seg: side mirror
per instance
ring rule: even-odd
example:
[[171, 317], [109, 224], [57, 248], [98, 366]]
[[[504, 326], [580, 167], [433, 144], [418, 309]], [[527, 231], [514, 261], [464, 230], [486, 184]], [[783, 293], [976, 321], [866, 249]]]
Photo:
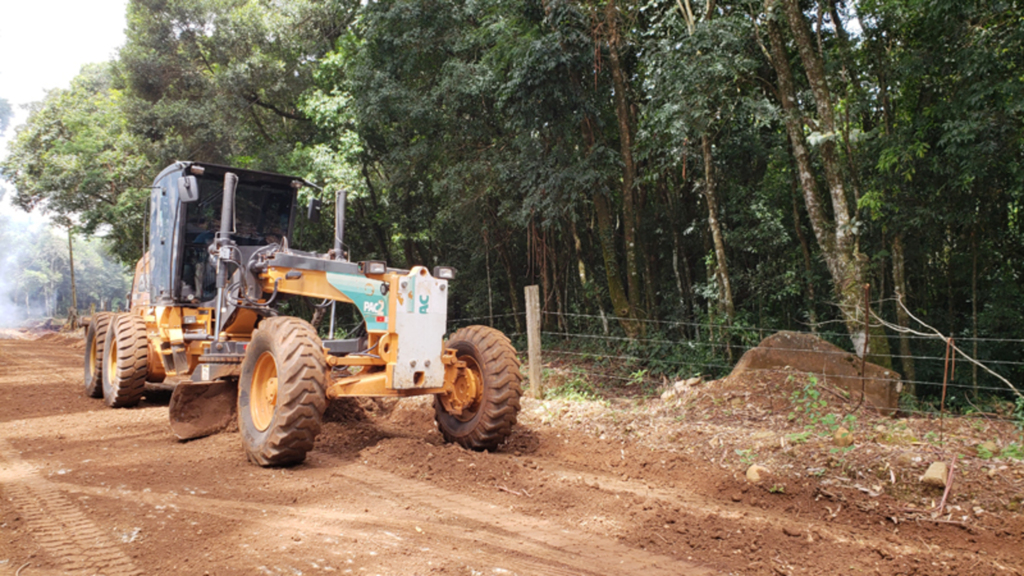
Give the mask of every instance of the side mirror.
[[312, 222], [315, 223], [319, 222], [322, 206], [322, 201], [319, 199], [314, 197], [310, 199], [307, 208], [307, 219]]
[[178, 179], [178, 185], [179, 201], [182, 203], [188, 203], [197, 201], [199, 196], [199, 186], [196, 176], [185, 176]]

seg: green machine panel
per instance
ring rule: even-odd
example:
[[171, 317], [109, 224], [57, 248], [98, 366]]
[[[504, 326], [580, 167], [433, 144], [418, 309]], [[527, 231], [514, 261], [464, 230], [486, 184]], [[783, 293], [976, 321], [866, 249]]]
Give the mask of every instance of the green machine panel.
[[387, 330], [389, 312], [387, 290], [387, 284], [377, 280], [373, 280], [364, 276], [327, 272], [326, 276], [329, 283], [353, 301], [366, 321], [368, 330], [382, 331]]

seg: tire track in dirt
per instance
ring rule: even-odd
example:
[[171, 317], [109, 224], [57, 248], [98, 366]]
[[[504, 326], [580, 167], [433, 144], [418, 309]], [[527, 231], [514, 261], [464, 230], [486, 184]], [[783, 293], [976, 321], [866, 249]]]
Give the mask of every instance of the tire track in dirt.
[[652, 488], [642, 483], [621, 479], [612, 475], [570, 468], [555, 460], [535, 457], [535, 461], [555, 477], [570, 482], [581, 482], [607, 492], [629, 494], [646, 498], [652, 498], [673, 504], [695, 516], [712, 515], [723, 520], [744, 524], [754, 524], [766, 527], [789, 527], [814, 534], [820, 539], [825, 539], [833, 543], [862, 547], [867, 544], [874, 548], [893, 554], [928, 554], [930, 550], [910, 543], [894, 544], [880, 537], [862, 534], [850, 535], [834, 529], [823, 523], [798, 523], [793, 518], [768, 510], [747, 506], [741, 510], [733, 509], [688, 495], [684, 492], [663, 488]]
[[472, 550], [471, 557], [465, 561], [476, 563], [484, 562], [524, 574], [541, 574], [557, 576], [575, 576], [583, 574], [605, 574], [571, 567], [561, 562], [523, 557], [517, 541], [506, 538], [486, 538], [486, 545], [498, 550], [486, 551], [479, 548], [481, 537], [464, 527], [453, 527], [431, 523], [420, 517], [411, 518], [385, 517], [371, 513], [353, 513], [320, 508], [235, 501], [205, 496], [191, 496], [168, 492], [144, 492], [68, 484], [63, 487], [68, 493], [78, 493], [101, 498], [120, 496], [155, 507], [171, 506], [177, 511], [211, 515], [228, 520], [258, 524], [277, 531], [292, 530], [334, 537], [340, 532], [357, 535], [365, 541], [379, 541], [380, 534], [393, 535], [392, 531], [403, 532], [411, 537], [419, 532], [420, 526], [428, 526], [430, 537], [439, 537], [446, 542], [460, 542], [459, 550]]
[[446, 542], [460, 542], [459, 550], [472, 550], [470, 561], [477, 563], [484, 562], [522, 574], [541, 574], [559, 576], [574, 576], [584, 574], [602, 574], [576, 568], [557, 562], [523, 558], [517, 543], [507, 538], [486, 538], [486, 544], [498, 551], [488, 551], [478, 548], [481, 538], [465, 527], [460, 528], [428, 523], [422, 518], [386, 518], [370, 513], [350, 513], [327, 509], [244, 502], [201, 496], [188, 496], [167, 492], [143, 492], [120, 489], [115, 491], [105, 488], [67, 484], [64, 489], [70, 493], [79, 493], [97, 497], [125, 496], [151, 506], [172, 506], [177, 511], [212, 515], [223, 519], [258, 524], [277, 531], [293, 530], [335, 537], [339, 531], [357, 535], [365, 541], [379, 540], [379, 534], [393, 535], [391, 531], [414, 535], [419, 526], [427, 526], [431, 537], [439, 537]]
[[0, 439], [0, 485], [4, 494], [25, 520], [31, 537], [57, 562], [68, 575], [137, 576], [142, 574], [125, 554], [72, 502], [61, 491], [58, 486], [38, 476], [34, 467], [21, 459], [4, 441]]
[[514, 543], [512, 549], [543, 560], [564, 563], [574, 567], [586, 566], [582, 573], [604, 574], [643, 574], [647, 576], [694, 576], [716, 574], [712, 570], [696, 564], [626, 546], [612, 539], [581, 531], [571, 532], [545, 520], [506, 510], [471, 496], [455, 493], [424, 482], [406, 479], [378, 469], [365, 466], [340, 463], [331, 475], [343, 477], [349, 482], [366, 486], [400, 502], [411, 502], [425, 508], [440, 511], [472, 522], [477, 530], [487, 532], [486, 539], [496, 538]]
[[102, 488], [67, 484], [64, 490], [101, 497], [124, 496], [151, 506], [173, 505], [178, 510], [212, 515], [230, 520], [255, 523], [277, 530], [290, 529], [335, 536], [339, 531], [356, 532], [364, 539], [374, 540], [383, 532], [389, 530], [417, 537], [422, 525], [429, 537], [456, 544], [455, 549], [467, 552], [466, 563], [485, 563], [521, 574], [542, 574], [556, 576], [585, 575], [601, 576], [641, 574], [655, 576], [700, 576], [715, 573], [707, 568], [629, 547], [610, 539], [581, 532], [570, 532], [549, 522], [509, 511], [475, 498], [457, 494], [422, 482], [408, 480], [364, 465], [339, 462], [330, 477], [342, 480], [369, 496], [439, 512], [449, 520], [428, 520], [414, 510], [394, 510], [387, 515], [326, 509], [322, 507], [294, 506], [228, 500], [211, 497]]

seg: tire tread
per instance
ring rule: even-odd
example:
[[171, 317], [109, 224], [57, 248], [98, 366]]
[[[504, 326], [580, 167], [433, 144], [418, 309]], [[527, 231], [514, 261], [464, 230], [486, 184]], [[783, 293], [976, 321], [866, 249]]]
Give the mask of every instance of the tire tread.
[[[112, 320], [115, 315], [110, 312], [101, 312], [94, 315], [86, 334], [86, 345], [84, 355], [84, 389], [87, 396], [93, 398], [103, 398], [102, 380], [103, 350], [107, 331]], [[89, 373], [90, 357], [94, 353], [99, 357], [95, 371]]]
[[479, 352], [477, 360], [483, 375], [485, 389], [481, 400], [480, 415], [472, 429], [464, 433], [458, 433], [451, 425], [453, 418], [445, 410], [439, 399], [435, 399], [435, 420], [446, 441], [456, 443], [466, 448], [476, 450], [493, 450], [507, 440], [516, 422], [521, 406], [520, 402], [522, 377], [519, 368], [520, 364], [512, 343], [501, 331], [485, 326], [475, 325], [460, 329], [451, 335], [446, 348], [461, 343], [467, 343]]
[[[313, 446], [321, 428], [322, 416], [327, 407], [326, 388], [326, 361], [322, 352], [322, 342], [309, 322], [293, 317], [280, 316], [264, 319], [258, 330], [278, 342], [285, 352], [275, 359], [278, 363], [278, 401], [272, 423], [273, 428], [262, 443], [254, 446], [245, 441], [245, 449], [249, 460], [261, 466], [273, 466], [293, 464], [303, 461]], [[240, 409], [239, 418], [243, 416]]]
[[107, 384], [103, 390], [106, 405], [116, 408], [137, 406], [145, 391], [145, 384], [148, 371], [148, 340], [146, 324], [142, 317], [132, 314], [117, 314], [111, 320], [108, 331], [113, 331], [112, 338], [117, 340], [117, 353], [115, 374], [102, 376]]

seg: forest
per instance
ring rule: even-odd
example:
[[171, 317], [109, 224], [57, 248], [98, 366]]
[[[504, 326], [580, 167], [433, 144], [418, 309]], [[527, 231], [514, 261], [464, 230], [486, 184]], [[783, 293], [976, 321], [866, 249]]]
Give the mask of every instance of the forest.
[[[347, 244], [353, 259], [384, 259], [395, 266], [449, 264], [460, 269], [448, 317], [495, 319], [510, 332], [522, 332], [523, 286], [539, 284], [548, 332], [611, 332], [651, 359], [682, 353], [651, 342], [716, 340], [722, 345], [703, 349], [703, 362], [735, 360], [733, 351], [776, 329], [814, 331], [901, 373], [907, 382], [942, 380], [941, 363], [915, 363], [915, 359], [942, 354], [943, 342], [902, 332], [928, 324], [1017, 382], [1024, 376], [1018, 352], [1024, 337], [1024, 238], [1020, 210], [1024, 201], [1024, 2], [1004, 0], [380, 0], [132, 0], [127, 7], [127, 40], [115, 60], [86, 66], [68, 88], [51, 91], [18, 129], [0, 174], [12, 184], [16, 206], [42, 209], [87, 236], [100, 235], [111, 254], [128, 267], [140, 256], [149, 183], [162, 167], [176, 160], [196, 160], [294, 174], [324, 186], [325, 214], [331, 210], [334, 189], [348, 190]], [[316, 224], [301, 220], [295, 240], [300, 247], [325, 251], [331, 242], [328, 218]], [[981, 392], [1007, 390], [999, 379], [962, 369], [957, 377]], [[865, 284], [874, 316], [865, 321]]]

